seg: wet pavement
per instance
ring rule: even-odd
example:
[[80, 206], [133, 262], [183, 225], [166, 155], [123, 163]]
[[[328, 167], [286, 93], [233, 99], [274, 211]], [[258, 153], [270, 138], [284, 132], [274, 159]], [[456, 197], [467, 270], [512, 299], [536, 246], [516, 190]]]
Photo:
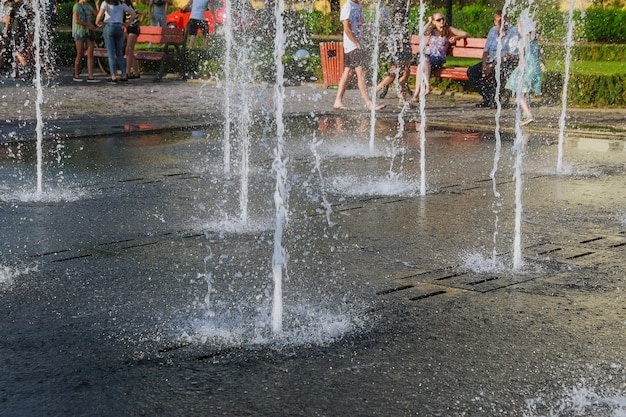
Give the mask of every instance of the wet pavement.
[[[111, 85], [101, 76], [102, 82], [97, 84], [73, 82], [70, 74], [64, 73], [44, 87], [40, 113], [45, 122], [44, 137], [71, 137], [201, 126], [223, 118], [224, 89], [215, 83], [196, 80], [183, 82], [171, 77], [155, 84], [149, 74], [138, 80]], [[482, 130], [495, 128], [495, 109], [476, 109], [480, 97], [476, 94], [445, 93], [436, 91], [427, 98], [427, 118], [429, 125]], [[37, 90], [29, 84], [4, 78], [0, 83], [0, 106], [3, 115], [0, 121], [0, 133], [3, 139], [14, 136], [22, 140], [32, 139], [37, 117]], [[285, 108], [287, 114], [307, 114], [311, 112], [318, 114], [367, 114], [357, 90], [349, 90], [346, 96], [346, 105], [353, 110], [339, 112], [332, 109], [336, 90], [325, 89], [319, 84], [307, 84], [302, 86], [285, 88]], [[626, 109], [583, 109], [571, 108], [566, 111], [565, 132], [570, 136], [576, 136], [626, 139]], [[546, 105], [537, 98], [535, 114], [536, 121], [527, 129], [532, 132], [547, 134], [559, 133], [562, 110], [560, 104]], [[254, 108], [260, 113], [273, 111], [271, 85], [253, 89]], [[380, 114], [389, 115], [399, 113], [398, 102], [392, 89], [386, 98], [379, 101], [388, 106]], [[516, 109], [506, 109], [502, 111], [501, 131], [513, 131]], [[417, 109], [407, 112], [417, 117]]]
[[[289, 220], [283, 240], [290, 257], [284, 286], [285, 334], [276, 338], [269, 328], [273, 241], [273, 128], [264, 115], [272, 113], [272, 88], [253, 90], [256, 125], [250, 146], [249, 224], [240, 224], [240, 164], [233, 156], [233, 178], [223, 176], [221, 119], [224, 98], [219, 85], [146, 78], [126, 85], [79, 84], [64, 80], [44, 92], [45, 138], [44, 156], [45, 199], [33, 198], [34, 166], [35, 89], [6, 82], [0, 88], [3, 115], [0, 127], [5, 142], [0, 161], [0, 222], [2, 233], [0, 300], [0, 414], [4, 416], [209, 416], [623, 416], [626, 412], [626, 306], [624, 302], [626, 239], [626, 112], [622, 109], [568, 109], [563, 173], [555, 174], [560, 106], [538, 106], [523, 159], [522, 270], [512, 271], [516, 199], [513, 109], [502, 111], [503, 146], [496, 177], [497, 198], [489, 175], [494, 164], [494, 111], [474, 108], [478, 96], [431, 95], [427, 101], [426, 195], [420, 196], [420, 144], [416, 110], [409, 111], [403, 137], [395, 139], [399, 110], [391, 97], [376, 124], [376, 150], [368, 149], [369, 120], [365, 111], [333, 112], [334, 91], [311, 85], [287, 88]], [[355, 91], [348, 92], [347, 106], [362, 106]]]

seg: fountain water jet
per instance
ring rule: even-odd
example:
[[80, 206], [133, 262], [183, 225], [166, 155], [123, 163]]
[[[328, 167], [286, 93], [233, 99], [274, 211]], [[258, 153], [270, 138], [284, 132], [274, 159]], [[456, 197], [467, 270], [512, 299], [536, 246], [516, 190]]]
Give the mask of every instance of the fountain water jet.
[[[497, 260], [497, 240], [499, 233], [498, 228], [499, 224], [498, 211], [497, 207], [501, 206], [500, 198], [500, 194], [497, 189], [497, 184], [496, 175], [501, 155], [501, 150], [502, 144], [500, 128], [501, 105], [499, 92], [501, 87], [500, 76], [501, 78], [501, 60], [496, 58], [495, 73], [496, 87], [494, 99], [496, 103], [495, 124], [495, 146], [492, 170], [489, 175], [492, 181], [493, 192], [495, 199], [492, 205], [494, 216], [494, 223], [492, 261], [495, 268]], [[502, 27], [501, 25], [497, 40], [496, 56], [500, 57], [502, 50]], [[503, 19], [511, 0], [506, 0], [502, 12]]]
[[[372, 85], [377, 86], [379, 63], [380, 45], [380, 17], [381, 15], [380, 0], [378, 0], [375, 7], [374, 25], [373, 51], [371, 60], [372, 72]], [[375, 87], [372, 89], [371, 100], [372, 103], [370, 111], [370, 151], [374, 151], [376, 113], [376, 102], [377, 96]]]
[[574, 24], [573, 15], [576, 0], [570, 0], [570, 5], [568, 15], [568, 20], [567, 33], [565, 43], [565, 66], [562, 96], [561, 100], [562, 104], [561, 114], [559, 120], [559, 126], [558, 149], [556, 170], [557, 174], [561, 174], [563, 171], [562, 161], [563, 157], [563, 152], [564, 134], [567, 105], [568, 87], [570, 73], [571, 51], [573, 43], [573, 28]]
[[233, 80], [232, 73], [233, 29], [233, 24], [232, 1], [226, 1], [225, 17], [226, 23], [224, 26], [225, 49], [224, 66], [225, 80], [224, 87], [225, 91], [224, 104], [224, 125], [223, 152], [224, 176], [229, 177], [231, 168], [230, 164], [231, 144], [230, 138], [231, 128], [231, 101]]
[[425, 43], [426, 43], [424, 31], [425, 31], [424, 23], [425, 19], [425, 4], [423, 0], [420, 0], [419, 17], [418, 21], [419, 27], [419, 34], [420, 38], [419, 51], [420, 66], [421, 72], [419, 77], [420, 89], [420, 122], [419, 126], [420, 146], [420, 196], [426, 196], [426, 152], [425, 143], [426, 139], [425, 132], [426, 123], [425, 100], [425, 88], [424, 63], [426, 58], [424, 53]]
[[45, 50], [42, 37], [48, 33], [46, 23], [41, 17], [44, 15], [45, 5], [42, 0], [34, 0], [35, 23], [34, 42], [35, 49], [34, 54], [35, 66], [34, 81], [37, 91], [37, 96], [35, 101], [37, 118], [36, 132], [37, 142], [37, 195], [40, 197], [43, 191], [43, 173], [42, 171], [43, 157], [42, 143], [43, 139], [43, 128], [44, 124], [41, 106], [44, 100], [43, 88], [41, 74], [42, 76], [42, 60]]
[[272, 267], [274, 282], [274, 286], [272, 310], [272, 331], [276, 334], [282, 333], [282, 316], [283, 312], [282, 291], [282, 279], [288, 258], [287, 253], [282, 244], [283, 229], [287, 221], [287, 206], [288, 196], [286, 184], [287, 176], [286, 164], [287, 160], [284, 156], [284, 136], [285, 128], [283, 119], [284, 103], [284, 66], [282, 61], [285, 51], [285, 39], [283, 13], [285, 9], [285, 0], [277, 0], [274, 11], [276, 24], [276, 34], [274, 40], [274, 61], [276, 72], [274, 91], [274, 99], [276, 122], [276, 140], [275, 157], [272, 167], [276, 177], [276, 183], [274, 195], [276, 223], [274, 237], [274, 251], [272, 261]]

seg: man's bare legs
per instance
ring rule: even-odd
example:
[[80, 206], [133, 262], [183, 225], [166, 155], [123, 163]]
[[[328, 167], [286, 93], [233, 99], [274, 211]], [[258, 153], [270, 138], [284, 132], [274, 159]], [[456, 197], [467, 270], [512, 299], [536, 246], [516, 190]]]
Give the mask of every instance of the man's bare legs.
[[[372, 103], [368, 93], [366, 79], [366, 72], [362, 65], [353, 69], [346, 67], [345, 68], [339, 83], [337, 94], [333, 108], [338, 109], [345, 110], [349, 109], [343, 104], [343, 99], [347, 86], [349, 80], [353, 70], [356, 72], [358, 88], [365, 103], [367, 109], [371, 110]], [[384, 103], [376, 106], [376, 110], [382, 109], [385, 107]]]
[[344, 66], [344, 70], [341, 77], [339, 82], [338, 89], [334, 105], [333, 106], [334, 109], [346, 110], [348, 109], [343, 103], [343, 97], [347, 88], [347, 84], [352, 74], [353, 69]]

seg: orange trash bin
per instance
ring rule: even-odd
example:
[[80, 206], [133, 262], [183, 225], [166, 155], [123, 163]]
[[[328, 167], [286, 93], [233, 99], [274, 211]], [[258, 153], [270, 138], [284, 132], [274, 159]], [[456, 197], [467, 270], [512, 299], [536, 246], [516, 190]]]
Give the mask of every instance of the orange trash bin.
[[343, 42], [323, 42], [319, 44], [320, 48], [320, 54], [322, 67], [324, 86], [326, 88], [333, 86], [338, 86], [344, 68], [344, 59]]

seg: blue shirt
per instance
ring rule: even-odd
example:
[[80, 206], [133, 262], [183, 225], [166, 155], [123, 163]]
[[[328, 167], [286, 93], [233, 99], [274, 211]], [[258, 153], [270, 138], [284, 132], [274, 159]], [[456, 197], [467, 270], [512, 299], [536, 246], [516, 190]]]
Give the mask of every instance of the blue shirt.
[[[510, 26], [502, 37], [501, 40], [501, 56], [504, 56], [508, 54], [518, 55], [518, 48], [519, 34], [515, 26]], [[488, 52], [489, 57], [487, 62], [491, 62], [495, 61], [497, 54], [497, 40], [499, 33], [499, 28], [494, 26], [489, 32], [485, 46], [484, 51]]]

